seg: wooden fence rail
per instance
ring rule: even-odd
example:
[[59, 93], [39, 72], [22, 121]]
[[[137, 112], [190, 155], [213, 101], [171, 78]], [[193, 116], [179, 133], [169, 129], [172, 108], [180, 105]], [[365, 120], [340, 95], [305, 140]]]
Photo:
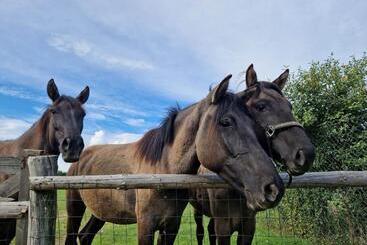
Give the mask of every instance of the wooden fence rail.
[[29, 215], [26, 213], [28, 212], [29, 202], [25, 201], [21, 202], [12, 202], [4, 201], [6, 202], [1, 202], [0, 216], [1, 219], [16, 219], [21, 218], [25, 215]]
[[[35, 191], [63, 189], [169, 189], [173, 188], [177, 189], [190, 188], [230, 188], [219, 176], [213, 174], [207, 175], [162, 174], [136, 174], [132, 175], [101, 175], [79, 176], [63, 176], [41, 177], [30, 177], [30, 188]], [[302, 188], [325, 187], [367, 187], [367, 171], [333, 171], [329, 172], [312, 172], [299, 176], [293, 177], [293, 180], [289, 188]], [[288, 175], [284, 173], [280, 173], [284, 183], [288, 183]]]

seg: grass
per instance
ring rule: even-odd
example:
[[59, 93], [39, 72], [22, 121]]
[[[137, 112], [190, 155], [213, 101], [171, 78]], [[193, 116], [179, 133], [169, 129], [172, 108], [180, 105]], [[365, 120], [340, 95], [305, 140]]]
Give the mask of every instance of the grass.
[[[257, 223], [256, 232], [253, 244], [272, 244], [276, 245], [284, 244], [307, 245], [312, 243], [297, 237], [296, 236], [283, 228], [281, 224], [282, 223], [278, 212], [276, 209], [259, 213], [257, 216]], [[136, 225], [118, 225], [107, 223], [105, 225], [97, 235], [94, 240], [93, 244], [137, 244], [137, 236]], [[193, 217], [193, 210], [189, 204], [182, 218], [180, 230], [176, 240], [175, 244], [182, 245], [197, 244], [195, 234], [196, 226]], [[58, 194], [58, 214], [56, 236], [56, 244], [64, 244], [64, 240], [66, 235], [66, 220], [65, 191], [59, 189]], [[83, 225], [88, 219], [90, 214], [87, 212], [83, 219]], [[209, 240], [206, 232], [204, 240], [204, 244], [209, 244]], [[236, 245], [236, 234], [232, 239], [231, 243]], [[205, 218], [205, 228], [208, 223], [208, 218]]]

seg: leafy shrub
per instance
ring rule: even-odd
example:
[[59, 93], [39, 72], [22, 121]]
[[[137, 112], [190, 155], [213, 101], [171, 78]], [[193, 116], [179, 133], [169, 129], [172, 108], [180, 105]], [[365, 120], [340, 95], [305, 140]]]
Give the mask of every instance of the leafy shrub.
[[[292, 78], [285, 92], [292, 102], [297, 119], [302, 122], [316, 147], [317, 154], [312, 171], [359, 170], [367, 170], [367, 92], [366, 88], [367, 66], [367, 56], [363, 55], [360, 59], [352, 57], [349, 62], [343, 64], [332, 56], [323, 62], [313, 62], [308, 70], [299, 70]], [[367, 189], [357, 188], [319, 188], [310, 190], [303, 189], [287, 191], [281, 210], [285, 219], [286, 225], [305, 237], [316, 238], [319, 243], [328, 244], [354, 243], [363, 244], [367, 243]]]

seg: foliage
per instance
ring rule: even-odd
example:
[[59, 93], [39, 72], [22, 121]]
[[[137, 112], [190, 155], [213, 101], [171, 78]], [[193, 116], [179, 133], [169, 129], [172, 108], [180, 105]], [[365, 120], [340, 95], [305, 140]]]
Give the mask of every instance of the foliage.
[[58, 170], [57, 172], [57, 176], [66, 176], [66, 172], [65, 172]]
[[[293, 77], [286, 90], [286, 94], [292, 102], [295, 114], [298, 120], [302, 122], [317, 149], [317, 156], [312, 171], [353, 170], [367, 170], [367, 92], [366, 88], [367, 66], [367, 56], [363, 55], [360, 59], [352, 57], [348, 63], [343, 64], [332, 56], [323, 62], [313, 62], [308, 70], [299, 70]], [[320, 189], [309, 190], [293, 190], [288, 192], [284, 200], [282, 212], [291, 219], [288, 224], [306, 237], [317, 237], [321, 243], [367, 243], [367, 191], [359, 188], [333, 189]]]

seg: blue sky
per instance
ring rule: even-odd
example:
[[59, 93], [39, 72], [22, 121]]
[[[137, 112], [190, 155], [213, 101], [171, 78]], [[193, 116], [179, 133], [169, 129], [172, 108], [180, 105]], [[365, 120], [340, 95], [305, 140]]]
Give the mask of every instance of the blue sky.
[[[0, 9], [0, 139], [16, 138], [35, 121], [49, 102], [46, 93], [46, 85], [49, 78], [54, 78], [62, 94], [76, 95], [88, 84], [91, 89], [91, 96], [86, 106], [87, 112], [84, 134], [87, 144], [127, 142], [136, 139], [146, 130], [157, 125], [168, 107], [178, 103], [184, 106], [202, 98], [207, 94], [209, 86], [217, 82], [228, 73], [235, 74], [231, 87], [236, 90], [242, 71], [252, 62], [261, 79], [273, 79], [287, 67], [294, 71], [300, 67], [307, 68], [311, 61], [324, 59], [333, 52], [338, 59], [345, 60], [352, 55], [360, 56], [366, 51], [367, 35], [365, 28], [367, 16], [367, 1], [156, 1], [38, 1], [23, 1], [3, 0]], [[60, 162], [62, 170], [68, 166]]]

